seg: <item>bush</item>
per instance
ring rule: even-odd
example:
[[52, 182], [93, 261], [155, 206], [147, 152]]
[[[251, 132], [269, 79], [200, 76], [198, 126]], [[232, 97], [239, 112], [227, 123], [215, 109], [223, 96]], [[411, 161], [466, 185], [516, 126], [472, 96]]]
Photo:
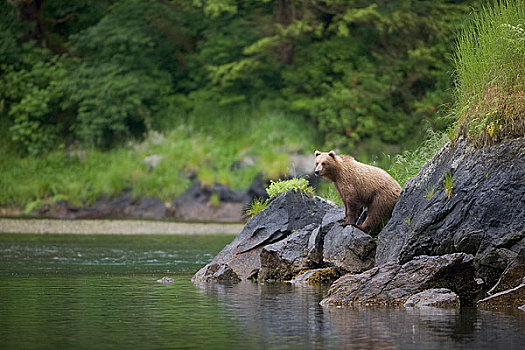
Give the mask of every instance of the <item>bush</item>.
[[480, 146], [492, 144], [507, 139], [525, 135], [525, 2], [519, 1], [504, 0], [494, 2], [492, 6], [483, 8], [480, 12], [473, 15], [469, 24], [462, 32], [458, 40], [455, 58], [456, 74], [456, 103], [455, 112], [460, 135], [465, 134], [473, 144]]

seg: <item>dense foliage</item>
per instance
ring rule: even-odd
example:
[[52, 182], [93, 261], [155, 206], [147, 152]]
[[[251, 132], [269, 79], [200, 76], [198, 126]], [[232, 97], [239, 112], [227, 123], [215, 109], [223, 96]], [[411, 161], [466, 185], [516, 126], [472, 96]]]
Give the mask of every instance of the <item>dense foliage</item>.
[[[387, 168], [403, 184], [445, 139], [439, 132], [414, 152], [401, 152], [419, 145], [429, 129], [442, 130], [451, 122], [444, 115], [453, 99], [452, 56], [455, 42], [468, 13], [479, 8], [479, 0], [395, 0], [389, 1], [343, 0], [12, 0], [0, 2], [0, 189], [0, 204], [37, 206], [46, 201], [66, 200], [80, 205], [92, 202], [101, 196], [130, 191], [137, 196], [152, 195], [167, 201], [182, 193], [195, 177], [205, 184], [219, 182], [235, 188], [247, 187], [258, 173], [275, 180], [287, 172], [287, 156], [292, 153], [310, 153], [315, 149], [335, 149]], [[160, 164], [152, 169], [144, 161], [145, 156], [160, 155]], [[325, 191], [338, 198], [332, 188]]]
[[107, 149], [134, 138], [141, 138], [150, 130], [168, 130], [191, 122], [203, 126], [223, 115], [225, 108], [270, 106], [291, 116], [300, 115], [317, 128], [326, 145], [357, 153], [375, 154], [415, 144], [426, 126], [443, 127], [435, 111], [450, 101], [449, 54], [454, 35], [468, 9], [469, 1], [416, 1], [400, 0], [384, 2], [327, 0], [322, 1], [266, 0], [249, 1], [213, 0], [204, 1], [118, 0], [85, 0], [72, 2], [61, 0], [12, 0], [0, 3], [0, 61], [2, 72], [0, 79], [1, 118], [7, 119], [11, 139], [28, 152], [36, 154], [58, 147], [91, 146]]

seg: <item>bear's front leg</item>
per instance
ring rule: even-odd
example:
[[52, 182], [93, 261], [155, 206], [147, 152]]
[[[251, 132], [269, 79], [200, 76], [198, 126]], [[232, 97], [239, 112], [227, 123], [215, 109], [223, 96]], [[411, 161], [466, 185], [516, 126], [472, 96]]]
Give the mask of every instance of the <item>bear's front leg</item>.
[[358, 218], [359, 212], [359, 207], [355, 205], [353, 205], [347, 202], [345, 202], [345, 217], [344, 219], [339, 221], [339, 223], [343, 226], [351, 225], [355, 225], [356, 222]]

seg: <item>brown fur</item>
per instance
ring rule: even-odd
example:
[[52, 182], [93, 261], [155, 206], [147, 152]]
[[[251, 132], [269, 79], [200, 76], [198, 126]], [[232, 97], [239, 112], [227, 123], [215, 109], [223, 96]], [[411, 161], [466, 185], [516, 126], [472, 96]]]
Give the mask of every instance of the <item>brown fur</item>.
[[326, 152], [315, 151], [315, 172], [333, 183], [345, 206], [345, 217], [343, 224], [350, 224], [355, 225], [363, 207], [368, 207], [368, 213], [364, 222], [357, 227], [366, 232], [374, 231], [388, 221], [401, 191], [400, 185], [385, 170], [358, 162], [353, 157], [344, 155], [336, 155], [334, 151]]

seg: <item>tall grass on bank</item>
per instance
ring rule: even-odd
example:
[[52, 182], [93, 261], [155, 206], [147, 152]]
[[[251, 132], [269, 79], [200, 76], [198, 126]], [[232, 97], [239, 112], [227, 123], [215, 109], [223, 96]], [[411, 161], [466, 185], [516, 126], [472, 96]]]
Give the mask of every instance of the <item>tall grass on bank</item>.
[[417, 174], [423, 165], [439, 151], [446, 143], [449, 139], [446, 133], [443, 133], [428, 131], [429, 137], [416, 149], [412, 151], [406, 151], [394, 157], [392, 164], [388, 169], [388, 171], [398, 182], [402, 187], [407, 182], [409, 178]]
[[472, 143], [478, 146], [488, 145], [506, 139], [525, 136], [525, 0], [501, 0], [473, 15], [471, 21], [461, 33], [458, 40], [455, 58], [456, 76], [456, 101], [455, 112], [460, 134], [465, 134]]
[[[131, 192], [135, 197], [152, 196], [168, 201], [174, 199], [188, 189], [191, 184], [190, 178], [198, 178], [203, 184], [212, 185], [217, 182], [228, 185], [234, 189], [247, 188], [259, 172], [270, 178], [275, 178], [286, 172], [288, 154], [309, 147], [313, 133], [306, 128], [302, 122], [275, 112], [260, 111], [241, 111], [217, 118], [217, 114], [188, 121], [184, 125], [162, 134], [152, 133], [142, 142], [104, 152], [90, 149], [58, 150], [39, 156], [20, 156], [5, 132], [6, 128], [1, 125], [0, 138], [0, 205], [25, 207], [30, 210], [42, 204], [65, 200], [76, 205], [90, 204], [102, 197]], [[153, 169], [144, 162], [144, 157], [158, 155], [161, 160]]]

